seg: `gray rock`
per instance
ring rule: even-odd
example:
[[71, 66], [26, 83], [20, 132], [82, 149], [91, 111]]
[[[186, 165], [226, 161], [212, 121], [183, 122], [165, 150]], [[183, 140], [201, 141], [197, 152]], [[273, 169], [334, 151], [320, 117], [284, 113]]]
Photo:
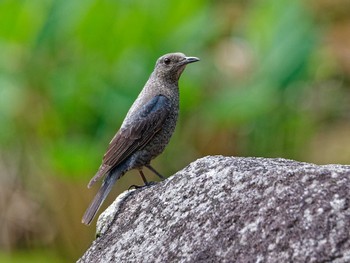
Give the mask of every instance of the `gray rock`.
[[164, 181], [152, 186], [126, 193], [114, 203], [106, 214], [101, 215], [99, 230], [99, 236], [78, 262], [350, 262], [350, 210], [349, 205], [350, 193], [350, 166], [340, 165], [317, 165], [282, 159], [252, 158], [241, 158], [217, 156], [209, 156], [195, 161], [181, 171]]

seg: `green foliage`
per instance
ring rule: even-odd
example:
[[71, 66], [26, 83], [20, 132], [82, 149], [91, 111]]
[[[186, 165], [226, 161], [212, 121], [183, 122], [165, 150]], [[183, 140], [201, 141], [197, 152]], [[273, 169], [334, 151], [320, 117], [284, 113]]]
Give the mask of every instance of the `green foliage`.
[[[1, 95], [0, 140], [5, 145], [17, 144], [19, 136], [24, 147], [34, 147], [39, 155], [47, 161], [60, 175], [75, 176], [88, 174], [97, 167], [104, 149], [119, 126], [126, 112], [142, 87], [153, 68], [156, 59], [163, 53], [180, 50], [191, 54], [198, 51], [197, 41], [201, 34], [205, 39], [205, 31], [200, 27], [207, 18], [207, 5], [200, 1], [187, 2], [183, 0], [161, 4], [151, 1], [24, 1], [24, 5], [20, 2], [4, 1], [0, 7], [0, 15], [5, 22], [0, 30], [0, 43], [5, 51], [5, 62], [1, 65], [0, 86]], [[18, 130], [21, 134], [12, 132]]]
[[[241, 127], [244, 137], [239, 140], [245, 140], [246, 149], [241, 148], [242, 154], [249, 155], [276, 156], [287, 156], [291, 158], [299, 158], [301, 147], [309, 137], [310, 128], [307, 124], [308, 114], [304, 108], [300, 107], [307, 87], [305, 83], [310, 77], [308, 64], [311, 58], [316, 44], [315, 37], [315, 29], [309, 15], [298, 1], [288, 2], [284, 1], [272, 0], [270, 1], [259, 1], [250, 11], [247, 16], [246, 30], [244, 35], [245, 41], [251, 44], [250, 48], [256, 56], [256, 65], [251, 73], [250, 78], [244, 81], [234, 83], [230, 81], [222, 84], [224, 89], [212, 102], [211, 106], [207, 108], [208, 114], [215, 115], [211, 118], [224, 123], [228, 126], [236, 125]], [[244, 130], [250, 130], [248, 137]]]

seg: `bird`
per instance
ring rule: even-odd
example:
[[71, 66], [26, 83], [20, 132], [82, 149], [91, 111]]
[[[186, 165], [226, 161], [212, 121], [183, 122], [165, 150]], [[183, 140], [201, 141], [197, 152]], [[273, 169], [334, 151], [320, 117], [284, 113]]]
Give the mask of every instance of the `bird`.
[[152, 160], [163, 152], [171, 137], [175, 129], [179, 112], [179, 89], [178, 82], [181, 75], [187, 65], [201, 60], [196, 57], [189, 57], [180, 52], [164, 54], [156, 62], [154, 69], [145, 85], [131, 107], [122, 123], [120, 128], [110, 142], [106, 152], [103, 157], [102, 162], [96, 174], [89, 182], [88, 187], [89, 188], [105, 175], [101, 186], [82, 218], [82, 223], [88, 225], [90, 224], [115, 183], [121, 177], [128, 171], [133, 169], [137, 169], [145, 185], [149, 185], [142, 169], [146, 167], [162, 179], [165, 178], [149, 164]]

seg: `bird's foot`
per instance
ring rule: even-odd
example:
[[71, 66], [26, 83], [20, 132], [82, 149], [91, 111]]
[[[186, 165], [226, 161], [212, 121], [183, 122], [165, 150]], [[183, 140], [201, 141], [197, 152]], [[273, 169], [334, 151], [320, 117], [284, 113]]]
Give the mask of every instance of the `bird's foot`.
[[144, 186], [151, 186], [157, 184], [157, 182], [151, 181], [149, 182]]
[[133, 189], [131, 188], [138, 189], [149, 186], [154, 185], [158, 182], [154, 182], [152, 181], [150, 182], [146, 182], [148, 183], [141, 186], [137, 185], [132, 185], [127, 189], [129, 190]]

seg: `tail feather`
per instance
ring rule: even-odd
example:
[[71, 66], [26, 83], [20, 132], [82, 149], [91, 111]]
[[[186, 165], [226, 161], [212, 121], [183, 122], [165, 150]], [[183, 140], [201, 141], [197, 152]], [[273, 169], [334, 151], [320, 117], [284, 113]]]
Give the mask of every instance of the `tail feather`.
[[108, 195], [116, 181], [120, 176], [114, 173], [110, 172], [105, 179], [101, 187], [91, 203], [87, 209], [82, 219], [82, 223], [89, 225], [95, 216], [97, 212]]
[[94, 183], [96, 182], [109, 171], [111, 170], [111, 166], [104, 164], [102, 164], [99, 169], [95, 176], [91, 179], [88, 185], [88, 188], [91, 188]]

